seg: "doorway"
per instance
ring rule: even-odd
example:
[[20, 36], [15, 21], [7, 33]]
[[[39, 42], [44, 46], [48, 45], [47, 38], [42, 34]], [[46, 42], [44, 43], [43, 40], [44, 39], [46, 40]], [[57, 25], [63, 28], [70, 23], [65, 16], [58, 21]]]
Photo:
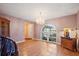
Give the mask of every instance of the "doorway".
[[48, 24], [43, 26], [41, 36], [42, 40], [49, 42], [57, 43], [56, 42], [56, 27], [54, 25]]
[[30, 39], [34, 38], [34, 24], [33, 24], [29, 22], [25, 22], [24, 25], [24, 37], [29, 39], [30, 37]]

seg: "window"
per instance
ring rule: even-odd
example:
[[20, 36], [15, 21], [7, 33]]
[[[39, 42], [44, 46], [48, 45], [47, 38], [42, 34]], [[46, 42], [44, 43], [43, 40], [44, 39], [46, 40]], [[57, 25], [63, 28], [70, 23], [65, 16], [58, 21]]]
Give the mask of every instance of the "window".
[[42, 40], [53, 41], [51, 42], [56, 42], [56, 29], [54, 25], [45, 25], [42, 30]]

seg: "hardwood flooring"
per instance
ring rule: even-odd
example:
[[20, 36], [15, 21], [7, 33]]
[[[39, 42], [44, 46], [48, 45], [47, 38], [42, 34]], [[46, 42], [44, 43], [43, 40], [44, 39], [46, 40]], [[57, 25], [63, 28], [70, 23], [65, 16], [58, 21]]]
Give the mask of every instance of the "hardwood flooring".
[[79, 53], [78, 52], [74, 52], [64, 48], [58, 45], [52, 43], [48, 43], [44, 41], [34, 40], [27, 40], [24, 42], [16, 44], [18, 45], [19, 55], [22, 56], [79, 56]]

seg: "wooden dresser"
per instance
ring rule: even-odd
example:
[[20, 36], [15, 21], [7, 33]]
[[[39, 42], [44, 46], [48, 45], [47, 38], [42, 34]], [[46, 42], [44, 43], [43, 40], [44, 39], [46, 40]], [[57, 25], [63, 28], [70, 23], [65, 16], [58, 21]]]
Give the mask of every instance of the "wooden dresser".
[[61, 46], [68, 49], [72, 51], [76, 51], [76, 38], [69, 38], [61, 37]]

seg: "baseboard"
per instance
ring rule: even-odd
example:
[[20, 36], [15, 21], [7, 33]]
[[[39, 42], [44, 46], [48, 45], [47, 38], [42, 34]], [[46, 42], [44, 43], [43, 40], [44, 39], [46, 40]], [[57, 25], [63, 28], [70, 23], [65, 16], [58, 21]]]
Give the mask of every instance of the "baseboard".
[[56, 43], [57, 45], [61, 45], [61, 43]]
[[21, 43], [25, 41], [26, 40], [21, 40], [23, 41], [18, 41], [15, 43]]
[[25, 38], [25, 40], [32, 40], [32, 38], [28, 37], [30, 38]]
[[40, 39], [32, 38], [32, 40], [42, 40]]

